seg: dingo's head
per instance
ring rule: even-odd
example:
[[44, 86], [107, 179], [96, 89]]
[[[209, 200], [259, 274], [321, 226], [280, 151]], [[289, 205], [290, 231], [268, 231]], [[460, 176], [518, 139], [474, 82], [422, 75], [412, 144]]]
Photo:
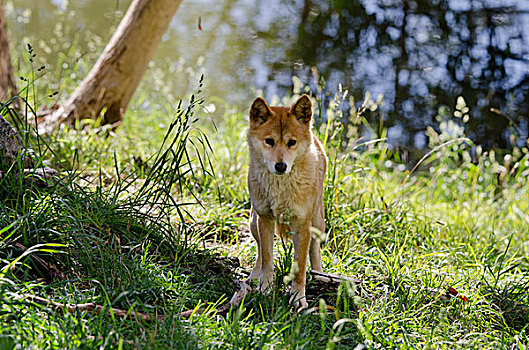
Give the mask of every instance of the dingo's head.
[[298, 156], [306, 153], [312, 142], [311, 126], [312, 112], [312, 105], [308, 96], [303, 94], [290, 108], [284, 107], [270, 107], [263, 98], [259, 97], [254, 100], [250, 109], [250, 127], [248, 133], [248, 141], [258, 157], [260, 156], [268, 169], [271, 173], [280, 175], [287, 174], [290, 172], [295, 161]]

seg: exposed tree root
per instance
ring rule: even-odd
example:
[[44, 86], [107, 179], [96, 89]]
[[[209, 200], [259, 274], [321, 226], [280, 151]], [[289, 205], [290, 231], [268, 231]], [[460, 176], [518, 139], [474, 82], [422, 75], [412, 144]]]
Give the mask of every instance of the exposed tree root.
[[[50, 281], [54, 279], [58, 279], [62, 281], [66, 279], [65, 275], [55, 266], [47, 262], [43, 259], [35, 254], [28, 255], [28, 256], [34, 264], [36, 268], [40, 271], [45, 280]], [[29, 249], [22, 244], [17, 242], [11, 244], [16, 248], [21, 250], [24, 252]]]
[[[23, 181], [38, 187], [44, 187], [52, 185], [57, 180], [58, 172], [54, 169], [47, 167], [37, 160], [33, 150], [25, 148], [22, 138], [20, 136], [7, 120], [0, 115], [0, 161], [3, 166], [8, 166], [13, 167], [18, 172], [22, 173]], [[0, 171], [0, 181], [4, 175]], [[17, 173], [17, 177], [22, 174]]]
[[[19, 298], [29, 300], [36, 303], [54, 308], [59, 311], [65, 311], [73, 314], [77, 312], [98, 313], [104, 312], [107, 315], [112, 315], [119, 318], [130, 318], [136, 320], [141, 320], [150, 323], [156, 321], [163, 321], [167, 315], [160, 315], [152, 316], [148, 314], [127, 310], [105, 307], [94, 303], [72, 304], [66, 304], [57, 302], [44, 298], [29, 294], [24, 294]], [[203, 307], [187, 310], [174, 315], [173, 317], [188, 318], [210, 312], [217, 315], [226, 316], [232, 307], [238, 307], [246, 296], [255, 291], [246, 281], [235, 280], [234, 282], [237, 287], [236, 291], [230, 301], [215, 308], [212, 303], [205, 302]], [[328, 293], [336, 293], [340, 285], [344, 282], [349, 282], [359, 286], [366, 282], [358, 279], [311, 270], [309, 273], [313, 278], [312, 287], [307, 289], [307, 297], [314, 299], [319, 296]], [[426, 289], [432, 297], [442, 301], [447, 301], [457, 297], [463, 301], [468, 302], [467, 298], [458, 294], [456, 290], [450, 287], [444, 292], [431, 289]], [[315, 313], [322, 312], [319, 307], [314, 307], [303, 311], [306, 313]], [[337, 314], [337, 309], [331, 305], [326, 305], [326, 311]], [[413, 292], [418, 292], [411, 287], [405, 287]]]

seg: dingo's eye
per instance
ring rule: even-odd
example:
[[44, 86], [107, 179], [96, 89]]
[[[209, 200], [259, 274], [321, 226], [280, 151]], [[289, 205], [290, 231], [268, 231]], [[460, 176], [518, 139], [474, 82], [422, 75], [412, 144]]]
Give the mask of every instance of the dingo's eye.
[[288, 141], [287, 145], [288, 147], [292, 147], [296, 144], [296, 140], [292, 139]]
[[271, 138], [266, 138], [265, 141], [265, 143], [271, 146], [275, 146], [273, 145], [275, 144], [273, 139]]

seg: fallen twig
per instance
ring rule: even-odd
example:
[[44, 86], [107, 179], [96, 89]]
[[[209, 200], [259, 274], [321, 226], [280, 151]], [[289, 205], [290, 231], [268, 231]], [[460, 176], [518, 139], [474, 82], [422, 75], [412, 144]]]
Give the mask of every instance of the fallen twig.
[[30, 294], [23, 294], [19, 299], [26, 299], [38, 304], [52, 307], [59, 311], [65, 310], [70, 313], [73, 314], [84, 311], [97, 314], [104, 312], [108, 315], [113, 315], [114, 317], [125, 318], [131, 318], [135, 320], [141, 320], [149, 323], [157, 320], [161, 321], [164, 319], [164, 315], [157, 315], [154, 317], [150, 315], [134, 311], [102, 306], [94, 303], [72, 304], [59, 303], [51, 300]]
[[317, 271], [313, 270], [310, 270], [309, 274], [315, 279], [322, 282], [331, 283], [340, 283], [344, 281], [353, 282], [351, 283], [361, 284], [362, 282], [361, 280], [339, 275], [322, 272]]
[[[322, 282], [331, 284], [338, 285], [345, 281], [351, 282], [357, 285], [361, 285], [365, 283], [362, 280], [344, 276], [311, 270], [309, 273], [315, 280]], [[442, 301], [448, 301], [456, 297], [466, 302], [470, 302], [466, 297], [461, 295], [452, 287], [448, 287], [446, 291], [438, 290], [430, 288], [423, 287], [422, 289], [428, 292], [432, 298], [436, 298]], [[415, 294], [420, 291], [412, 287], [403, 285], [402, 287], [409, 290]], [[387, 285], [389, 283], [384, 283]]]

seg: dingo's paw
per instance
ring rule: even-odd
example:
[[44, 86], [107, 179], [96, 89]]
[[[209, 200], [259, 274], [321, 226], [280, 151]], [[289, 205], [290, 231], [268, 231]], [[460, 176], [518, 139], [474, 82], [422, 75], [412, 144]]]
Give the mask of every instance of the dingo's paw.
[[274, 276], [273, 272], [269, 273], [264, 273], [262, 270], [260, 275], [259, 282], [259, 291], [265, 295], [269, 294], [272, 290], [273, 286]]
[[301, 296], [301, 298], [298, 293], [294, 293], [291, 295], [291, 299], [290, 299], [296, 309], [296, 311], [300, 311], [304, 310], [308, 308], [308, 304], [305, 296]]
[[301, 310], [305, 309], [309, 306], [306, 300], [305, 291], [305, 286], [300, 284], [295, 283], [295, 280], [292, 285], [291, 294], [291, 302], [294, 303], [294, 304], [298, 311]]

